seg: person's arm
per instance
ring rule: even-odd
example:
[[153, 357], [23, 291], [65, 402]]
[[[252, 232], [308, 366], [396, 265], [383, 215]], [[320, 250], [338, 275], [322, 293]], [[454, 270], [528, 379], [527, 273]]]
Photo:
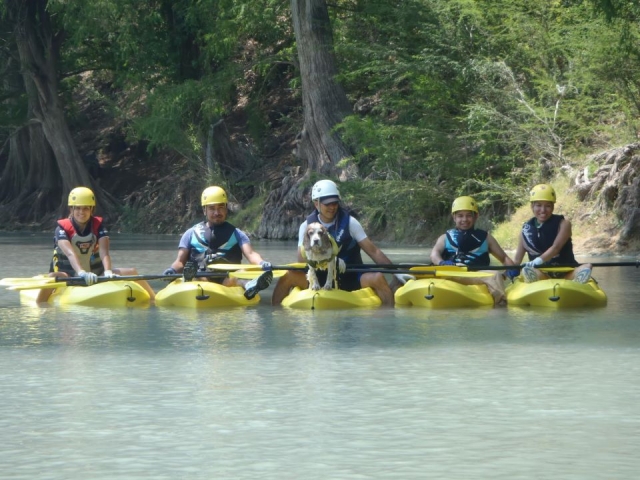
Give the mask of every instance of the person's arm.
[[83, 270], [75, 251], [72, 246], [71, 242], [68, 240], [59, 238], [57, 241], [57, 245], [67, 257], [72, 267], [76, 273], [78, 273]]
[[517, 245], [516, 252], [514, 258], [514, 264], [519, 266], [522, 262], [524, 258], [526, 252], [524, 246], [524, 239], [522, 233], [520, 233], [519, 236], [518, 247]]
[[100, 258], [104, 267], [105, 272], [108, 271], [112, 271], [112, 265], [110, 255], [110, 242], [108, 236], [102, 236], [98, 241]]
[[[391, 264], [391, 260], [370, 240], [359, 221], [353, 217], [350, 217], [349, 229], [351, 237], [355, 240], [363, 251], [377, 264]], [[302, 236], [304, 232], [301, 228], [300, 235], [300, 245], [302, 245]]]
[[[190, 257], [190, 249], [189, 245], [193, 229], [191, 228], [184, 232], [181, 238], [179, 243], [178, 254], [176, 260], [171, 264], [169, 268], [165, 270], [165, 274], [174, 273], [181, 273]], [[174, 272], [169, 271], [173, 270]]]
[[492, 235], [488, 234], [487, 239], [489, 249], [489, 253], [497, 259], [504, 265], [515, 265], [513, 261], [504, 251], [497, 241]]
[[251, 243], [244, 243], [241, 247], [243, 254], [249, 263], [256, 265], [262, 264], [260, 263], [265, 261], [264, 260], [259, 253], [253, 250]]
[[234, 233], [243, 254], [249, 263], [256, 265], [261, 265], [262, 263], [266, 263], [260, 254], [254, 250], [252, 246], [249, 238], [247, 234], [243, 231], [237, 228]]
[[189, 250], [184, 248], [179, 248], [177, 257], [175, 261], [171, 264], [170, 268], [174, 269], [176, 273], [180, 273], [183, 271], [185, 263], [189, 260]]
[[358, 244], [363, 251], [377, 264], [392, 264], [391, 260], [385, 255], [379, 247], [377, 247], [368, 237], [358, 242]]
[[442, 234], [437, 240], [431, 252], [430, 256], [431, 262], [435, 265], [439, 265], [443, 261], [442, 254], [444, 252], [445, 244], [445, 240], [446, 234]]

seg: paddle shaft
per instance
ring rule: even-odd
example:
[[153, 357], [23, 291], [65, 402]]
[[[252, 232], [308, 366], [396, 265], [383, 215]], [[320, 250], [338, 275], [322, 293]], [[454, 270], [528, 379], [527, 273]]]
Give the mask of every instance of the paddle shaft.
[[[435, 270], [440, 267], [450, 268], [454, 266], [446, 265], [440, 266], [436, 265], [416, 264], [363, 264], [359, 265], [349, 265], [347, 271], [356, 271], [356, 269], [367, 271], [374, 269], [393, 269], [390, 273], [407, 273], [394, 270], [396, 269], [409, 269], [413, 267], [428, 267]], [[459, 266], [460, 269], [465, 269], [468, 271], [491, 270], [501, 270], [522, 269], [526, 264], [520, 265], [495, 265], [479, 266], [475, 265], [471, 266]], [[640, 260], [630, 262], [588, 262], [594, 267], [619, 267], [632, 266], [640, 269]], [[561, 264], [553, 265], [544, 264], [536, 267], [540, 269], [549, 268], [576, 268], [578, 265]]]
[[[30, 278], [25, 278], [23, 282], [19, 282], [17, 277], [13, 279], [12, 285], [23, 286], [30, 284], [34, 285], [38, 288], [56, 288], [62, 286], [86, 286], [85, 280], [81, 277], [57, 277]], [[150, 280], [160, 279], [171, 280], [183, 278], [183, 274], [174, 274], [170, 275], [158, 274], [152, 274], [148, 275], [132, 275], [128, 276], [98, 277], [97, 283], [102, 283], [110, 281], [127, 281]], [[227, 276], [227, 272], [200, 272], [195, 276], [200, 277], [208, 277], [223, 278]]]
[[[415, 274], [417, 272], [409, 270], [413, 267], [428, 267], [436, 270], [439, 266], [420, 264], [354, 264], [347, 267], [348, 272], [360, 273], [375, 272], [394, 274], [399, 273]], [[126, 281], [163, 279], [168, 280], [182, 278], [181, 274], [168, 275], [160, 274], [152, 274], [150, 275], [139, 275], [108, 277], [98, 277], [98, 282], [121, 280]], [[41, 279], [25, 278], [25, 283], [41, 280], [43, 284], [50, 282], [63, 282], [67, 284], [83, 285], [85, 280], [81, 277], [45, 277]], [[459, 268], [467, 271], [490, 270], [505, 270], [520, 269], [527, 265], [510, 265], [464, 266]], [[592, 267], [619, 267], [632, 266], [640, 269], [640, 260], [629, 262], [591, 262]], [[273, 265], [270, 270], [277, 270], [306, 271], [307, 267], [300, 264], [290, 265]], [[222, 278], [229, 274], [225, 271], [209, 271], [207, 272], [197, 272], [196, 277], [207, 277]], [[577, 265], [542, 265], [537, 268], [575, 268]], [[249, 269], [260, 267], [252, 265], [241, 265]], [[419, 274], [428, 274], [426, 269]], [[16, 281], [19, 279], [10, 279]]]
[[[521, 265], [500, 265], [478, 266], [466, 266], [460, 268], [465, 268], [470, 271], [481, 270], [504, 270], [521, 269], [527, 265], [523, 264]], [[588, 263], [594, 267], [619, 267], [632, 266], [638, 268], [640, 267], [640, 260], [632, 262], [584, 262]], [[552, 265], [548, 264], [544, 264], [534, 267], [538, 269], [553, 268], [575, 268], [579, 265], [569, 264], [557, 264]]]

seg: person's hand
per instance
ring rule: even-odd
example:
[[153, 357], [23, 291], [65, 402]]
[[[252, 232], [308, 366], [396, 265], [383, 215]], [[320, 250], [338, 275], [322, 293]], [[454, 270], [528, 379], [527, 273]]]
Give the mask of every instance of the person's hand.
[[216, 263], [222, 259], [225, 256], [218, 253], [212, 253], [205, 255], [205, 262], [207, 265], [211, 264]]
[[520, 275], [520, 271], [517, 269], [510, 269], [505, 272], [507, 277], [512, 280], [513, 280], [519, 276]]
[[272, 270], [272, 263], [264, 260], [260, 262], [260, 266], [262, 267], [262, 270]]
[[456, 265], [454, 261], [450, 260], [441, 260], [438, 265], [441, 266], [454, 266]]
[[545, 262], [544, 261], [540, 256], [538, 257], [537, 257], [533, 260], [529, 262], [525, 263], [526, 266], [535, 268], [536, 267], [543, 264]]
[[394, 274], [394, 276], [398, 281], [404, 285], [407, 281], [411, 280], [415, 280], [417, 279], [413, 276], [408, 274]]
[[337, 259], [338, 265], [338, 270], [340, 274], [345, 273], [346, 269], [346, 264], [344, 260], [340, 258]]
[[87, 286], [90, 286], [96, 283], [97, 283], [98, 279], [97, 275], [94, 273], [82, 270], [78, 272], [78, 276], [82, 278]]
[[113, 278], [119, 276], [115, 274], [114, 274], [112, 270], [105, 270], [104, 273], [104, 277], [109, 278]]
[[163, 275], [173, 275], [177, 274], [177, 271], [172, 267], [170, 267], [164, 270]]

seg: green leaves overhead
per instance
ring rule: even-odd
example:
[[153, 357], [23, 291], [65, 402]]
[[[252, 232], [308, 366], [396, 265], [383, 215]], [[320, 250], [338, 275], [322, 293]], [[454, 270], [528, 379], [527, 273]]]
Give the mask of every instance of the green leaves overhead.
[[[589, 150], [636, 139], [640, 109], [640, 36], [637, 26], [640, 10], [636, 2], [612, 0], [527, 0], [336, 0], [330, 4], [335, 52], [339, 63], [339, 79], [355, 109], [337, 130], [350, 143], [361, 177], [374, 185], [381, 199], [385, 182], [409, 183], [413, 202], [422, 205], [445, 205], [460, 192], [510, 201], [510, 191], [531, 183]], [[170, 148], [192, 158], [201, 157], [210, 125], [233, 114], [244, 119], [244, 132], [258, 149], [273, 132], [273, 123], [293, 123], [287, 133], [293, 137], [301, 128], [299, 116], [284, 117], [281, 104], [301, 101], [289, 0], [74, 0], [50, 0], [48, 4], [61, 45], [58, 71], [68, 91], [78, 87], [85, 74], [125, 96], [127, 108], [118, 112], [131, 128], [130, 135], [148, 140], [149, 148]], [[14, 124], [25, 111], [15, 80], [2, 85], [0, 115], [1, 125]], [[19, 71], [12, 62], [9, 24], [0, 35], [8, 47], [0, 51], [3, 70], [16, 80]], [[275, 149], [293, 142], [293, 138], [277, 138]]]

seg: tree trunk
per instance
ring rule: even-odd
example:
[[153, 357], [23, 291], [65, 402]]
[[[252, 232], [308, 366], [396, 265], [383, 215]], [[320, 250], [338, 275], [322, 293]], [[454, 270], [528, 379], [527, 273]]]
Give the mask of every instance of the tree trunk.
[[[93, 183], [77, 150], [64, 115], [64, 110], [58, 92], [58, 80], [56, 70], [59, 45], [56, 43], [47, 10], [47, 0], [6, 0], [9, 15], [15, 26], [15, 39], [21, 63], [22, 74], [29, 102], [30, 112], [36, 122], [41, 128], [55, 158], [59, 175], [51, 169], [46, 168], [39, 172], [38, 165], [32, 164], [30, 169], [32, 181], [35, 175], [39, 175], [36, 195], [50, 211], [52, 206], [61, 216], [67, 213], [67, 194], [73, 188], [80, 185], [92, 188], [102, 211], [110, 211], [113, 207], [112, 199]], [[49, 193], [55, 193], [56, 199], [47, 194], [47, 187]], [[32, 162], [36, 158], [33, 151], [31, 158]], [[38, 154], [42, 153], [42, 149], [38, 148]]]
[[20, 193], [20, 187], [27, 177], [28, 172], [29, 140], [29, 135], [28, 128], [24, 127], [13, 133], [9, 139], [8, 158], [7, 162], [0, 178], [0, 202], [4, 203], [18, 197]]
[[61, 184], [55, 159], [40, 124], [33, 123], [16, 131], [11, 135], [9, 158], [0, 181], [0, 201], [3, 205], [0, 209], [0, 222], [10, 224], [19, 223], [38, 224], [51, 221], [60, 214], [56, 211], [57, 203], [53, 205], [52, 211], [51, 198], [59, 199], [61, 195]]
[[351, 156], [349, 149], [333, 129], [352, 111], [343, 88], [335, 79], [337, 69], [333, 49], [333, 38], [326, 0], [290, 0], [301, 77], [304, 124], [295, 153], [302, 166], [302, 172], [293, 172], [283, 180], [283, 184], [267, 197], [258, 236], [278, 239], [297, 238], [299, 224], [303, 221], [310, 208], [310, 200], [306, 192], [301, 188], [301, 184], [309, 179], [313, 171], [325, 177], [336, 177], [343, 182], [356, 174], [355, 166], [341, 165], [340, 161]]
[[337, 165], [341, 160], [352, 155], [350, 151], [333, 129], [352, 111], [343, 88], [335, 79], [337, 69], [333, 49], [333, 39], [330, 20], [325, 0], [291, 0], [292, 18], [296, 40], [302, 87], [302, 94], [304, 118], [304, 125], [298, 146], [297, 155], [306, 165], [308, 170], [315, 171], [325, 176], [337, 175], [342, 180], [346, 180], [348, 174], [344, 168]]

